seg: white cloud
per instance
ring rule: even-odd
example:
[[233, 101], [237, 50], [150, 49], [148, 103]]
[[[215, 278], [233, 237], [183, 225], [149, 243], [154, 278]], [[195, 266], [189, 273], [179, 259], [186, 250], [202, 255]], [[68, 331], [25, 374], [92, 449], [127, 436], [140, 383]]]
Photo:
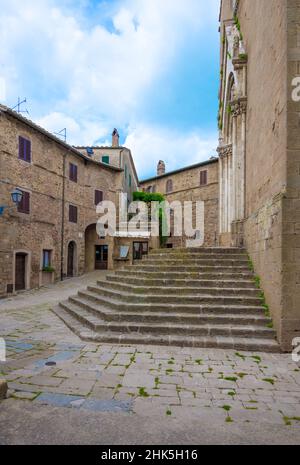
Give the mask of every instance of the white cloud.
[[217, 133], [205, 134], [201, 134], [201, 130], [188, 133], [180, 134], [173, 130], [152, 127], [140, 126], [130, 130], [125, 143], [127, 147], [131, 148], [140, 178], [151, 176], [156, 174], [156, 168], [159, 160], [165, 161], [167, 171], [171, 171], [182, 167], [208, 160], [211, 156], [216, 155], [216, 150], [218, 143], [218, 137]]
[[[19, 95], [27, 97], [30, 111], [30, 101], [34, 101], [35, 115], [38, 123], [53, 132], [67, 127], [69, 143], [89, 145], [106, 137], [114, 126], [122, 128], [133, 126], [139, 121], [139, 128], [129, 132], [126, 143], [132, 150], [140, 173], [149, 171], [159, 158], [164, 158], [168, 163], [170, 169], [206, 159], [215, 145], [214, 136], [203, 137], [195, 132], [181, 135], [169, 129], [152, 128], [142, 124], [140, 117], [145, 96], [151, 95], [151, 89], [159, 79], [170, 71], [180, 49], [190, 41], [200, 39], [199, 30], [211, 27], [217, 27], [216, 20], [218, 14], [219, 0], [210, 0], [208, 8], [206, 0], [120, 0], [112, 3], [111, 18], [114, 30], [109, 30], [98, 24], [87, 25], [82, 19], [80, 7], [87, 1], [55, 0], [0, 0], [0, 75], [7, 81], [6, 102], [14, 103]], [[47, 102], [51, 102], [50, 110], [45, 110]], [[29, 88], [33, 95], [27, 94]], [[21, 94], [26, 90], [26, 95]]]
[[73, 145], [84, 145], [88, 146], [99, 139], [103, 139], [107, 134], [107, 127], [96, 122], [85, 120], [78, 122], [73, 118], [62, 113], [54, 112], [37, 120], [37, 124], [55, 134], [65, 128], [67, 129], [67, 142]]

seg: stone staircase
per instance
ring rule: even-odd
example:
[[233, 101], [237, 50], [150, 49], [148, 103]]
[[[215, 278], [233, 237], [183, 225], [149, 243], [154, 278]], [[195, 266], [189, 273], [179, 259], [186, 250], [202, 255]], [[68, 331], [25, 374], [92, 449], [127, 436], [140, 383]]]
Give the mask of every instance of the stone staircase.
[[66, 301], [59, 304], [53, 311], [83, 340], [97, 342], [132, 344], [172, 345], [185, 347], [224, 348], [254, 351], [279, 352], [279, 346], [275, 339], [275, 331], [270, 327], [271, 319], [265, 316], [262, 304], [261, 292], [255, 285], [253, 273], [249, 268], [248, 257], [246, 251], [233, 248], [200, 248], [198, 249], [159, 249], [153, 251], [139, 263], [114, 272], [95, 284]]

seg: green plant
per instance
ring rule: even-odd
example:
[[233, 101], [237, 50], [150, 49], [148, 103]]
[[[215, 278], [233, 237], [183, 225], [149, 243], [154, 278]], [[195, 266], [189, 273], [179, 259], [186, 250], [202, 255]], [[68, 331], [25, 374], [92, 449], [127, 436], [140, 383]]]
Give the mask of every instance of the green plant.
[[235, 15], [234, 18], [234, 23], [239, 33], [240, 39], [241, 40], [243, 40], [243, 36], [241, 31], [241, 27], [239, 19], [237, 15]]
[[232, 423], [233, 421], [233, 419], [229, 416], [227, 416], [225, 421], [227, 422], [225, 423]]
[[167, 417], [168, 416], [171, 416], [172, 414], [171, 410], [168, 409], [166, 412]]
[[51, 273], [55, 272], [55, 269], [51, 266], [45, 266], [47, 267], [43, 267], [42, 271], [44, 272]]
[[260, 288], [261, 286], [261, 280], [259, 276], [257, 274], [254, 278], [255, 284], [257, 288]]
[[227, 56], [231, 61], [232, 57], [232, 56], [230, 52], [228, 50], [227, 52]]
[[236, 377], [225, 377], [224, 380], [232, 382], [235, 382], [239, 379]]
[[221, 408], [228, 412], [231, 410], [231, 406], [227, 405], [225, 405]]
[[146, 392], [145, 387], [140, 387], [139, 390], [139, 394], [141, 397], [145, 397], [145, 398], [149, 397], [149, 394]]
[[240, 53], [239, 56], [240, 61], [241, 60], [245, 60], [246, 61], [248, 57], [249, 56], [245, 53]]
[[227, 106], [227, 110], [226, 108], [228, 114], [232, 115], [233, 111], [232, 112], [232, 108], [230, 104], [228, 104]]
[[272, 385], [276, 384], [275, 383], [274, 379], [270, 378], [266, 378], [264, 379], [263, 380], [263, 381], [271, 384]]

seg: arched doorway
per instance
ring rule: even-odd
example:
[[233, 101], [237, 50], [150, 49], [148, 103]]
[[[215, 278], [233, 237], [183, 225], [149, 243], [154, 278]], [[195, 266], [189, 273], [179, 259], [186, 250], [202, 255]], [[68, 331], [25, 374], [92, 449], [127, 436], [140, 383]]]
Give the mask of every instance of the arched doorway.
[[75, 276], [76, 260], [76, 243], [73, 241], [71, 241], [68, 246], [68, 252], [67, 271], [67, 275], [68, 277], [72, 277]]
[[99, 237], [96, 228], [96, 224], [91, 224], [86, 228], [85, 235], [85, 268], [86, 272], [90, 272], [96, 270], [104, 270], [108, 269], [109, 250], [108, 239], [104, 237]]

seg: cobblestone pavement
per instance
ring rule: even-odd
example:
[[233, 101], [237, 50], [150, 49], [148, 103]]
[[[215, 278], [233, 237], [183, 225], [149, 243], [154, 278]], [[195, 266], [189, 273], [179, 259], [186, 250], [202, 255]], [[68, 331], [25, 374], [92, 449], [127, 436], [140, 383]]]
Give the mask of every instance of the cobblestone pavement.
[[[8, 309], [0, 308], [0, 335], [5, 338], [7, 346], [7, 362], [0, 364], [0, 375], [9, 382], [9, 398], [0, 404], [0, 443], [23, 442], [22, 433], [12, 420], [13, 416], [26, 411], [26, 421], [29, 428], [39, 406], [41, 413], [46, 406], [44, 423], [53, 409], [80, 414], [89, 422], [87, 414], [103, 414], [120, 421], [146, 424], [155, 418], [159, 424], [164, 425], [164, 439], [166, 431], [174, 422], [188, 419], [195, 430], [205, 423], [207, 430], [222, 431], [226, 442], [230, 442], [230, 431], [239, 431], [237, 442], [246, 443], [251, 441], [251, 436], [241, 438], [241, 431], [261, 429], [269, 432], [266, 438], [261, 437], [262, 442], [272, 442], [272, 434], [277, 434], [277, 441], [300, 443], [300, 369], [292, 360], [290, 355], [251, 353], [239, 353], [229, 350], [167, 348], [150, 346], [125, 346], [84, 343], [76, 336], [50, 311], [51, 303], [47, 303], [20, 308], [18, 297], [12, 310], [10, 300]], [[175, 438], [177, 443], [188, 442], [183, 430]], [[119, 437], [111, 437], [111, 442], [118, 443]], [[52, 442], [50, 436], [43, 439], [44, 442]], [[218, 438], [211, 435], [211, 444]], [[122, 444], [127, 442], [123, 432]], [[165, 442], [171, 441], [171, 437], [166, 436]], [[198, 440], [201, 444], [201, 434]]]

